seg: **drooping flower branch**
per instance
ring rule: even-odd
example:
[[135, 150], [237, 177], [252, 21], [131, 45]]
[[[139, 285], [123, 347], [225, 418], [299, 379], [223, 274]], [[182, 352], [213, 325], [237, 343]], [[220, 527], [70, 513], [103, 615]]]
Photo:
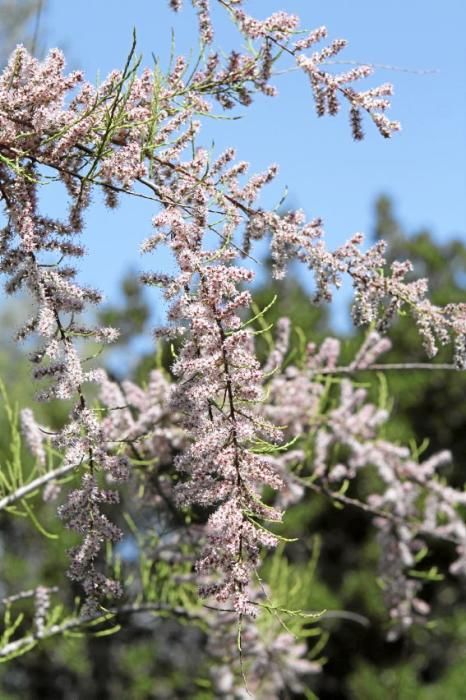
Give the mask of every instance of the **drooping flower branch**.
[[[327, 27], [319, 27], [309, 32], [301, 30], [299, 17], [282, 11], [274, 13], [262, 21], [247, 14], [242, 8], [243, 0], [216, 0], [216, 4], [227, 10], [245, 39], [254, 45], [255, 52], [253, 61], [249, 54], [241, 55], [234, 51], [229, 55], [225, 73], [214, 79], [221, 86], [216, 97], [225, 108], [232, 108], [236, 101], [246, 105], [251, 102], [253, 91], [259, 91], [270, 96], [277, 95], [277, 88], [271, 84], [274, 63], [285, 53], [294, 58], [296, 66], [309, 77], [318, 116], [330, 115], [334, 116], [339, 112], [341, 97], [348, 103], [351, 129], [355, 140], [363, 140], [362, 114], [367, 113], [381, 135], [388, 138], [401, 128], [398, 121], [390, 120], [385, 113], [390, 106], [390, 98], [393, 93], [393, 86], [387, 83], [364, 90], [356, 91], [352, 84], [373, 75], [373, 68], [369, 65], [361, 65], [340, 74], [327, 71], [324, 67], [348, 45], [345, 39], [336, 39], [323, 48], [310, 54], [305, 52], [328, 37]], [[198, 11], [201, 40], [208, 46], [214, 41], [213, 24], [208, 0], [192, 0], [192, 4]], [[225, 75], [235, 77], [237, 84], [232, 91], [225, 91]], [[215, 68], [219, 61], [217, 53], [210, 53], [208, 65]], [[170, 6], [177, 12], [181, 9], [182, 1], [170, 2]], [[248, 87], [249, 82], [254, 90]]]
[[[156, 230], [166, 230], [166, 238], [179, 266], [179, 276], [169, 280], [154, 273], [143, 276], [147, 283], [164, 283], [166, 296], [171, 302], [168, 318], [177, 326], [165, 332], [187, 336], [172, 367], [177, 382], [173, 388], [171, 400], [172, 411], [183, 415], [183, 425], [193, 441], [175, 461], [175, 466], [188, 477], [177, 489], [177, 501], [183, 505], [200, 505], [206, 508], [215, 508], [207, 523], [207, 542], [198, 564], [199, 573], [212, 573], [220, 578], [204, 588], [205, 594], [214, 593], [221, 602], [232, 598], [239, 613], [247, 610], [247, 599], [244, 593], [252, 568], [257, 566], [260, 547], [273, 545], [276, 539], [264, 528], [256, 526], [255, 519], [280, 520], [280, 513], [261, 502], [261, 494], [264, 484], [279, 489], [281, 481], [265, 460], [253, 450], [259, 439], [277, 439], [279, 431], [264, 423], [257, 425], [249, 405], [260, 400], [262, 393], [262, 375], [253, 351], [253, 335], [242, 323], [239, 313], [251, 303], [250, 292], [238, 290], [238, 283], [251, 280], [252, 272], [233, 264], [237, 254], [231, 246], [225, 245], [219, 251], [202, 248], [203, 230], [199, 224], [206, 216], [207, 201], [197, 204], [195, 221], [187, 222], [176, 209], [168, 208], [154, 219]], [[226, 222], [222, 236], [228, 241], [231, 222]], [[153, 249], [154, 239], [144, 247]]]

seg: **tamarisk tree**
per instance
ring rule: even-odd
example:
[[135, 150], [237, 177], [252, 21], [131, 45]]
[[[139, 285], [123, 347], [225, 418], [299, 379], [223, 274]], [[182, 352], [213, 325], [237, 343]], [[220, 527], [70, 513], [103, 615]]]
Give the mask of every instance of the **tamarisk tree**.
[[[38, 581], [33, 590], [12, 592], [5, 600], [5, 627], [0, 655], [4, 660], [28, 651], [46, 638], [122, 619], [142, 610], [181, 618], [206, 630], [214, 663], [212, 674], [216, 692], [226, 697], [278, 697], [282, 689], [300, 690], [307, 674], [319, 672], [320, 664], [307, 658], [307, 647], [290, 635], [328, 612], [286, 608], [273, 600], [270, 584], [260, 573], [261, 561], [278, 545], [284, 512], [311, 489], [346, 507], [359, 507], [372, 518], [382, 540], [380, 569], [393, 637], [430, 612], [421, 594], [421, 578], [412, 575], [427, 537], [450, 540], [457, 553], [450, 571], [461, 576], [466, 572], [466, 527], [459, 508], [466, 503], [466, 494], [447, 485], [438, 472], [451, 457], [445, 451], [421, 462], [416, 450], [383, 439], [383, 426], [390, 418], [385, 406], [376, 406], [354, 378], [384, 371], [405, 371], [410, 365], [385, 365], [379, 357], [390, 348], [389, 329], [399, 313], [412, 315], [429, 359], [436, 355], [438, 345], [453, 344], [453, 362], [441, 368], [462, 370], [466, 364], [466, 305], [434, 306], [427, 297], [427, 280], [413, 278], [409, 261], [386, 263], [383, 240], [366, 250], [359, 232], [334, 251], [327, 249], [321, 219], [307, 221], [303, 212], [263, 208], [261, 190], [278, 175], [274, 163], [263, 173], [248, 175], [248, 162], [238, 159], [233, 147], [215, 155], [202, 145], [204, 121], [215, 112], [250, 105], [256, 93], [274, 97], [273, 71], [279, 61], [295, 65], [305, 75], [319, 117], [348, 110], [352, 138], [362, 140], [365, 123], [387, 139], [401, 128], [387, 116], [392, 85], [365, 86], [373, 68], [362, 65], [340, 74], [327, 64], [345, 48], [345, 40], [328, 41], [325, 27], [303, 33], [297, 17], [280, 11], [261, 21], [248, 15], [241, 0], [217, 0], [216, 5], [231, 17], [248, 48], [223, 56], [216, 48], [208, 0], [191, 0], [198, 13], [202, 50], [194, 67], [182, 56], [175, 57], [166, 75], [158, 68], [141, 70], [134, 44], [123, 70], [115, 70], [96, 87], [79, 72], [66, 73], [63, 53], [53, 49], [42, 63], [19, 46], [0, 77], [0, 189], [4, 215], [0, 253], [7, 294], [26, 291], [35, 304], [33, 316], [16, 332], [16, 340], [35, 345], [30, 355], [39, 401], [65, 401], [69, 418], [59, 427], [39, 424], [30, 408], [21, 410], [21, 431], [37, 463], [30, 473], [22, 467], [20, 453], [3, 475], [0, 508], [14, 515], [21, 508], [34, 519], [32, 504], [40, 491], [46, 500], [58, 500], [58, 517], [78, 538], [70, 552], [68, 574], [81, 593], [75, 610], [67, 614], [51, 602], [61, 592]], [[117, 207], [121, 197], [145, 198], [153, 203], [153, 234], [140, 244], [148, 262], [139, 282], [162, 287], [168, 305], [167, 324], [156, 330], [157, 342], [173, 344], [171, 370], [154, 369], [144, 387], [126, 379], [118, 383], [89, 359], [90, 348], [116, 340], [119, 329], [92, 324], [90, 308], [101, 303], [101, 293], [80, 283], [72, 261], [86, 254], [80, 236], [93, 191], [101, 191], [109, 208]], [[353, 286], [353, 323], [367, 328], [366, 338], [351, 363], [341, 365], [339, 341], [330, 337], [318, 347], [306, 337], [300, 356], [289, 354], [290, 322], [283, 317], [273, 330], [267, 326], [267, 309], [257, 309], [253, 302], [254, 241], [269, 239], [274, 276], [283, 277], [291, 260], [305, 267], [316, 288], [308, 303], [328, 302], [346, 276]], [[153, 571], [169, 562], [175, 595], [168, 599], [145, 577], [136, 583], [112, 548], [135, 523], [118, 515], [123, 491], [133, 513], [150, 505], [159, 530], [157, 547], [139, 531], [136, 557]], [[55, 219], [42, 210], [41, 187], [50, 180], [60, 182], [67, 191], [67, 214]], [[348, 488], [362, 469], [377, 472], [377, 489], [364, 500], [348, 496]], [[34, 600], [30, 628], [11, 611], [26, 600]], [[173, 270], [159, 270], [156, 254], [163, 245], [172, 252]], [[267, 336], [270, 350], [265, 363], [257, 359], [256, 337]], [[19, 442], [14, 413], [10, 412], [13, 433]], [[266, 615], [270, 624], [260, 626], [256, 618]], [[173, 10], [181, 11], [181, 1], [170, 1]], [[420, 367], [436, 369], [428, 358]]]

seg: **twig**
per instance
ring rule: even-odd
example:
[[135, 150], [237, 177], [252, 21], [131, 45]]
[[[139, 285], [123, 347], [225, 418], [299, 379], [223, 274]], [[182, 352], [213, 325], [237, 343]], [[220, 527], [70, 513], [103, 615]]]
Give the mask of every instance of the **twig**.
[[25, 496], [39, 488], [50, 481], [62, 477], [80, 465], [72, 464], [66, 464], [48, 472], [40, 477], [26, 484], [7, 496], [0, 500], [0, 511], [5, 509], [13, 503], [21, 499]]
[[9, 643], [0, 648], [0, 658], [3, 658], [20, 653], [23, 649], [27, 649], [35, 645], [38, 641], [60, 635], [75, 629], [83, 628], [84, 632], [87, 625], [98, 623], [100, 619], [104, 623], [109, 616], [113, 617], [117, 616], [135, 614], [143, 612], [150, 612], [169, 613], [175, 616], [190, 619], [200, 618], [200, 616], [185, 609], [177, 606], [173, 607], [169, 605], [147, 603], [136, 605], [126, 605], [119, 608], [111, 608], [106, 612], [102, 613], [91, 618], [84, 619], [79, 617], [73, 617], [44, 629], [40, 634], [30, 634]]
[[35, 18], [33, 35], [31, 43], [31, 54], [35, 55], [37, 51], [38, 40], [39, 36], [39, 32], [42, 15], [44, 7], [44, 0], [39, 0]]
[[[317, 483], [308, 481], [296, 475], [292, 475], [293, 480], [320, 495], [323, 495], [333, 501], [356, 508], [364, 512], [391, 522], [397, 525], [406, 525], [407, 521], [406, 519], [391, 512], [374, 507], [357, 499], [332, 491], [325, 486]], [[455, 538], [435, 532], [423, 527], [420, 523], [414, 521], [411, 523], [415, 526], [418, 533], [444, 541], [457, 546], [461, 544], [459, 540]]]
[[[4, 605], [10, 605], [15, 602], [29, 598], [30, 598], [36, 595], [37, 590], [36, 588], [19, 592], [19, 593], [3, 598], [1, 602]], [[59, 588], [55, 586], [44, 589], [50, 593], [57, 593], [59, 590]]]
[[377, 371], [401, 371], [422, 370], [433, 371], [438, 370], [461, 371], [456, 365], [447, 363], [433, 363], [414, 362], [410, 363], [385, 363], [373, 364], [367, 367], [360, 367], [352, 365], [330, 368], [311, 369], [312, 374], [330, 375], [333, 374], [353, 374], [358, 372]]

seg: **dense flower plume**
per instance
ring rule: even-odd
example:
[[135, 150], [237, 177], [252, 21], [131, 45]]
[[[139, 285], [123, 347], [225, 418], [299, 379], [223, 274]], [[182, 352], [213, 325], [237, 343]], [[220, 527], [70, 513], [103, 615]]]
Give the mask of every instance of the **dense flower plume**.
[[[420, 463], [413, 451], [379, 437], [389, 412], [373, 405], [349, 377], [359, 371], [370, 371], [390, 343], [386, 335], [398, 313], [411, 313], [429, 357], [441, 346], [453, 342], [456, 367], [466, 367], [466, 305], [435, 306], [427, 299], [427, 281], [414, 279], [409, 261], [386, 264], [383, 241], [365, 251], [360, 233], [333, 252], [327, 249], [320, 218], [307, 221], [303, 212], [268, 210], [261, 205], [262, 189], [278, 175], [276, 164], [253, 176], [232, 147], [214, 156], [200, 144], [204, 117], [217, 110], [249, 105], [255, 92], [274, 95], [273, 68], [280, 57], [294, 61], [309, 79], [318, 115], [336, 115], [343, 100], [348, 103], [353, 137], [362, 139], [362, 115], [366, 112], [384, 138], [400, 128], [386, 117], [392, 87], [386, 84], [357, 91], [354, 85], [370, 76], [372, 69], [363, 65], [344, 73], [329, 72], [327, 65], [347, 44], [339, 39], [317, 48], [328, 36], [324, 26], [303, 35], [297, 17], [280, 11], [260, 21], [245, 13], [242, 0], [218, 0], [217, 5], [229, 14], [251, 49], [223, 57], [214, 48], [214, 24], [207, 0], [194, 0], [204, 52], [193, 71], [183, 56], [175, 57], [167, 75], [146, 69], [139, 73], [134, 46], [123, 71], [114, 71], [96, 88], [78, 72], [65, 75], [63, 54], [54, 49], [42, 63], [18, 46], [0, 78], [0, 190], [6, 219], [0, 237], [0, 267], [8, 294], [26, 289], [36, 306], [33, 315], [17, 333], [18, 340], [38, 340], [31, 357], [40, 400], [65, 400], [69, 406], [69, 421], [58, 431], [39, 425], [28, 408], [21, 413], [22, 429], [29, 447], [44, 468], [48, 441], [62, 456], [61, 473], [80, 473], [82, 481], [59, 507], [59, 518], [82, 538], [70, 554], [69, 577], [80, 583], [87, 597], [83, 615], [92, 619], [106, 602], [122, 594], [121, 584], [104, 569], [103, 548], [120, 540], [123, 534], [110, 515], [120, 501], [116, 485], [131, 478], [146, 481], [141, 491], [163, 522], [186, 528], [201, 592], [235, 620], [246, 620], [245, 647], [257, 656], [253, 670], [258, 679], [271, 672], [266, 697], [276, 697], [284, 687], [300, 690], [300, 675], [317, 669], [303, 658], [303, 648], [283, 632], [271, 648], [263, 649], [251, 619], [257, 613], [259, 593], [251, 594], [264, 551], [277, 545], [284, 508], [300, 500], [308, 487], [340, 501], [342, 483], [352, 483], [361, 470], [376, 470], [379, 487], [360, 507], [374, 515], [381, 539], [381, 571], [395, 634], [429, 611], [410, 572], [425, 536], [441, 536], [453, 542], [458, 552], [450, 570], [457, 575], [466, 573], [466, 528], [459, 512], [466, 495], [443, 484], [436, 471], [449, 459], [445, 452]], [[102, 369], [89, 369], [85, 341], [104, 345], [118, 338], [118, 329], [89, 324], [89, 309], [101, 302], [101, 293], [80, 283], [71, 261], [86, 254], [81, 241], [85, 212], [95, 189], [103, 191], [108, 206], [115, 207], [121, 195], [144, 197], [154, 202], [153, 233], [141, 245], [141, 252], [154, 255], [153, 269], [141, 274], [143, 284], [161, 286], [169, 307], [166, 327], [157, 330], [158, 342], [174, 343], [171, 375], [154, 369], [146, 386], [112, 381]], [[269, 237], [275, 277], [283, 277], [291, 260], [309, 268], [315, 289], [311, 303], [329, 300], [347, 275], [354, 289], [352, 313], [355, 324], [368, 327], [367, 338], [349, 366], [339, 367], [339, 342], [330, 337], [318, 348], [310, 341], [300, 362], [287, 362], [291, 322], [281, 318], [275, 330], [275, 345], [262, 365], [256, 353], [257, 323], [267, 312], [255, 309], [251, 291], [254, 241]], [[67, 187], [68, 214], [54, 219], [41, 212], [40, 186], [51, 178]], [[157, 270], [157, 247], [166, 246], [175, 262], [173, 271]], [[39, 587], [36, 594], [37, 628], [43, 631], [48, 599]], [[41, 477], [45, 499], [58, 496], [57, 474]], [[221, 669], [215, 683], [233, 694], [234, 678]], [[326, 375], [335, 375], [336, 388], [326, 403]], [[88, 382], [98, 386], [101, 407], [89, 399]], [[181, 10], [181, 0], [170, 0], [172, 9]], [[227, 623], [218, 634], [232, 635]], [[340, 445], [344, 459], [334, 460]]]

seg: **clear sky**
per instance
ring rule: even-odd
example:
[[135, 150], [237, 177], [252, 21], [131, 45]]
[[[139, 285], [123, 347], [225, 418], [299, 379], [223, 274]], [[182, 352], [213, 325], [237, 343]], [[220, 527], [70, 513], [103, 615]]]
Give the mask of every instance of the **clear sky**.
[[[326, 24], [331, 38], [344, 37], [351, 43], [340, 58], [382, 65], [374, 80], [394, 82], [396, 89], [391, 116], [402, 121], [403, 131], [388, 141], [381, 138], [371, 124], [366, 124], [366, 141], [353, 143], [344, 110], [337, 118], [316, 119], [306, 77], [295, 72], [278, 78], [279, 99], [260, 98], [251, 108], [238, 110], [245, 119], [212, 125], [212, 131], [205, 130], [206, 145], [214, 138], [218, 148], [236, 144], [239, 157], [250, 161], [254, 169], [261, 169], [271, 162], [280, 164], [279, 183], [269, 196], [276, 199], [286, 185], [291, 206], [303, 207], [309, 216], [322, 216], [330, 243], [335, 246], [356, 231], [371, 232], [374, 200], [381, 192], [393, 196], [402, 223], [411, 230], [427, 226], [440, 239], [466, 235], [466, 41], [466, 2], [462, 0], [392, 0], [388, 3], [371, 0], [252, 0], [246, 5], [251, 14], [263, 17], [280, 8], [300, 15], [307, 29]], [[176, 17], [167, 8], [167, 0], [66, 0], [52, 0], [43, 24], [48, 45], [64, 47], [70, 68], [81, 67], [91, 80], [123, 65], [131, 40], [132, 27], [136, 28], [143, 65], [150, 65], [152, 52], [165, 61], [169, 56], [170, 30], [174, 27], [177, 50], [182, 52], [196, 45], [194, 16], [188, 9]], [[86, 240], [91, 256], [82, 277], [112, 296], [124, 271], [146, 264], [137, 251], [138, 243], [149, 234], [152, 209], [133, 201], [113, 215], [96, 205], [89, 216]], [[225, 20], [220, 19], [216, 42], [228, 49], [232, 44], [234, 33]]]

